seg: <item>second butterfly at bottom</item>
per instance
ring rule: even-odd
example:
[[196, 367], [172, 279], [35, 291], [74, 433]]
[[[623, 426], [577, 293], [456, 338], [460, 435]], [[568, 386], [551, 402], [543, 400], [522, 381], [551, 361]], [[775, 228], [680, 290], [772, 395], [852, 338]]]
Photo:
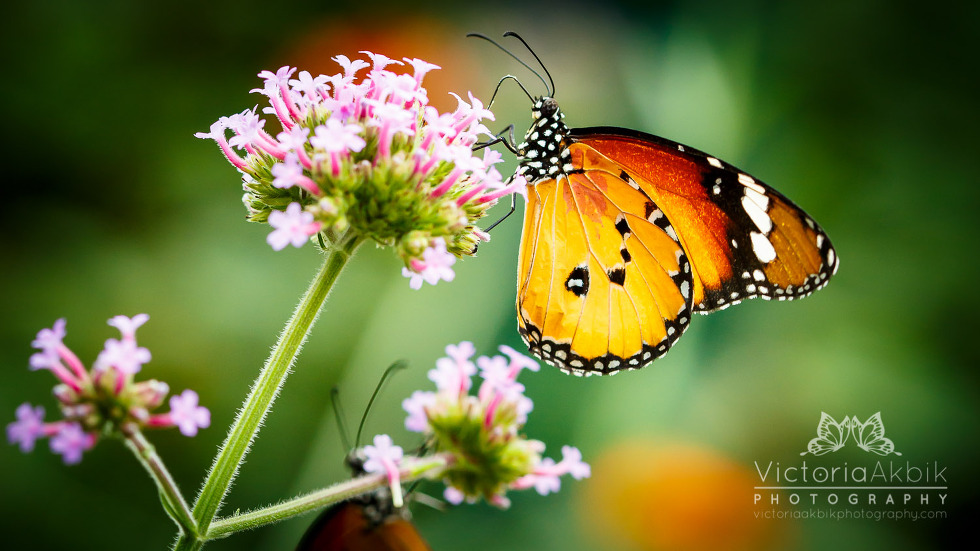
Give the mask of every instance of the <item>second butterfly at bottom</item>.
[[[411, 521], [407, 507], [397, 508], [392, 502], [389, 488], [383, 487], [372, 492], [329, 507], [309, 527], [297, 546], [296, 551], [432, 551]], [[355, 477], [363, 474], [363, 459], [354, 453], [346, 461]]]

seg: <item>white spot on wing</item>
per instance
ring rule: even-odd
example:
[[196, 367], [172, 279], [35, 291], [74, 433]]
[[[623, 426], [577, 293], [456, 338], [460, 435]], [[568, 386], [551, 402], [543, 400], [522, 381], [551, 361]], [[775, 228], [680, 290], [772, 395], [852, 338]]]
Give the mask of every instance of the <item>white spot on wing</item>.
[[776, 257], [776, 252], [769, 240], [762, 234], [757, 232], [756, 232], [751, 232], [750, 234], [753, 250], [760, 261], [766, 263], [773, 261]]
[[772, 220], [766, 212], [765, 208], [759, 205], [759, 203], [750, 196], [750, 193], [762, 198], [768, 204], [768, 199], [763, 195], [757, 194], [746, 187], [746, 193], [742, 198], [742, 204], [743, 208], [756, 226], [764, 235], [768, 235], [772, 228]]
[[717, 168], [722, 168], [723, 166], [721, 162], [716, 158], [712, 157], [707, 157], [707, 160], [709, 164]]
[[764, 195], [765, 190], [762, 186], [758, 185], [752, 177], [748, 175], [743, 173], [739, 173], [738, 177], [738, 181], [747, 187], [752, 189]]

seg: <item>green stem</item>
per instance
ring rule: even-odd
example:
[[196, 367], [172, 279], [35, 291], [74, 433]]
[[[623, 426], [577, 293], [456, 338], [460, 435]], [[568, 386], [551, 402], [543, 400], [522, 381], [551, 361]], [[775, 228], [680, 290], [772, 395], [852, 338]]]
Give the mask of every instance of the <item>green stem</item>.
[[[210, 525], [239, 469], [241, 463], [272, 404], [338, 276], [362, 240], [359, 236], [350, 232], [341, 236], [329, 252], [326, 261], [300, 301], [253, 386], [216, 457], [193, 508], [193, 516], [204, 539], [208, 539]], [[174, 549], [198, 549], [203, 542], [201, 537], [192, 540], [183, 534], [175, 545]]]
[[[384, 473], [367, 475], [347, 481], [260, 509], [215, 520], [208, 531], [208, 538], [217, 538], [237, 532], [256, 528], [300, 515], [314, 509], [333, 504], [384, 486], [388, 483]], [[446, 467], [446, 460], [438, 456], [434, 456], [411, 462], [401, 470], [402, 482], [408, 482], [420, 478], [433, 469]]]
[[196, 536], [198, 532], [196, 523], [189, 507], [172, 477], [154, 447], [145, 437], [136, 424], [126, 424], [122, 429], [126, 443], [149, 473], [158, 487], [166, 512], [177, 524], [182, 534]]

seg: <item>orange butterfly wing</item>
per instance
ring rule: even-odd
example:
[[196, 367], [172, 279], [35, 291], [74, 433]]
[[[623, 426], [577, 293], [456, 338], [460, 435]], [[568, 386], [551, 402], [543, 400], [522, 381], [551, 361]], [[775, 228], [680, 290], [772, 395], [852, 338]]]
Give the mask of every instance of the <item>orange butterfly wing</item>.
[[828, 237], [814, 220], [782, 194], [729, 164], [695, 149], [652, 135], [612, 128], [572, 129], [569, 138], [589, 147], [607, 161], [622, 167], [663, 210], [677, 231], [694, 271], [694, 307], [697, 312], [708, 313], [753, 297], [786, 300], [803, 297], [825, 286], [838, 267], [839, 261]]
[[533, 353], [563, 370], [578, 374], [606, 373], [638, 368], [663, 355], [685, 330], [691, 318], [691, 269], [676, 233], [665, 215], [639, 186], [622, 179], [620, 170], [582, 145], [572, 144], [569, 148], [573, 165], [587, 168], [529, 185], [519, 265], [518, 302], [519, 330]]
[[692, 310], [707, 314], [752, 297], [783, 300], [803, 297], [824, 286], [839, 267], [837, 255], [824, 231], [805, 213], [784, 196], [740, 170], [698, 150], [650, 134], [610, 127], [568, 129], [553, 97], [538, 98], [532, 107], [533, 123], [517, 150], [520, 162], [519, 173], [528, 178], [528, 200], [520, 255], [517, 306], [520, 332], [532, 353], [565, 371], [580, 374], [607, 374], [642, 367], [665, 353], [687, 327]]

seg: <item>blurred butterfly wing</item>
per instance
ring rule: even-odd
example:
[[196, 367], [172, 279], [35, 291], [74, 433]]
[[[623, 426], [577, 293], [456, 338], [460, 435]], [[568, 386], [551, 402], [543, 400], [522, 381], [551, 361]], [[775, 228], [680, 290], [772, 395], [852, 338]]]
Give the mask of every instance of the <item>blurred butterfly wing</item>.
[[695, 149], [656, 136], [619, 128], [598, 127], [571, 130], [570, 139], [589, 148], [605, 162], [620, 167], [665, 214], [676, 231], [693, 270], [693, 302], [695, 311], [708, 313], [752, 297], [786, 300], [804, 297], [825, 285], [838, 268], [838, 259], [828, 237], [814, 220], [782, 194], [731, 165]]
[[321, 514], [306, 532], [295, 550], [300, 551], [432, 551], [412, 523], [399, 517], [391, 517], [376, 525], [370, 523], [364, 513], [364, 505], [352, 501], [339, 504], [329, 508]]
[[519, 331], [533, 353], [563, 370], [577, 374], [608, 373], [641, 367], [665, 353], [690, 322], [691, 270], [673, 227], [654, 202], [635, 183], [623, 178], [617, 167], [598, 158], [586, 159], [592, 153], [588, 148], [574, 144], [570, 145], [572, 163], [582, 168], [529, 186], [519, 264], [518, 301]]

